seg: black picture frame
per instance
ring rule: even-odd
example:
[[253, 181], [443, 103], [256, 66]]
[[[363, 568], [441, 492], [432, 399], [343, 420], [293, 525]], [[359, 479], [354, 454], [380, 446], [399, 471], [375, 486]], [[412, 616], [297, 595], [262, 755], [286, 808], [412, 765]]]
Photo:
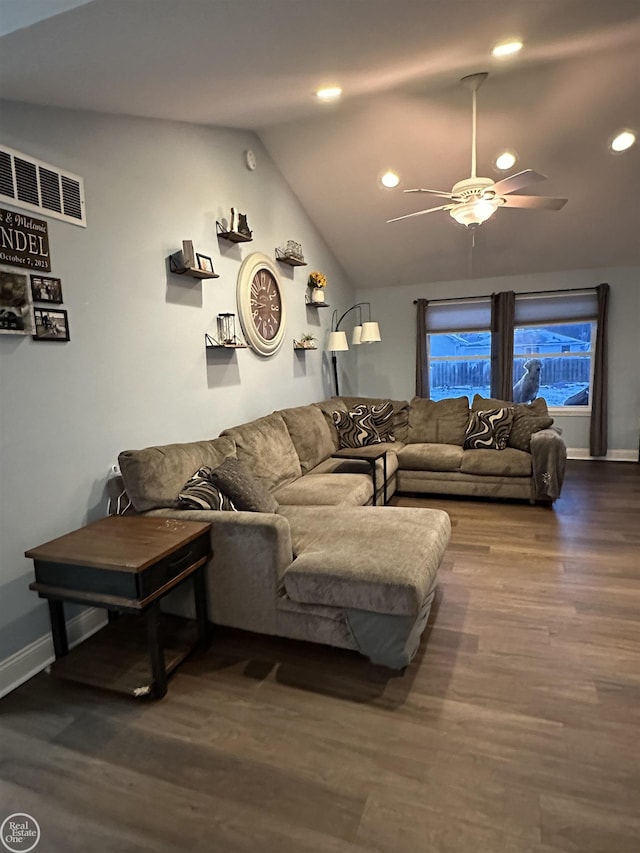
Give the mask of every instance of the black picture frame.
[[36, 275], [30, 275], [32, 300], [35, 302], [51, 304], [62, 304], [63, 300], [61, 282], [60, 278]]
[[212, 273], [214, 272], [212, 258], [208, 256], [202, 254], [196, 253], [196, 261], [197, 265], [200, 270]]
[[43, 341], [55, 341], [66, 342], [70, 340], [70, 337], [67, 311], [63, 309], [37, 306], [33, 308], [35, 323], [35, 334], [32, 336], [34, 340]]

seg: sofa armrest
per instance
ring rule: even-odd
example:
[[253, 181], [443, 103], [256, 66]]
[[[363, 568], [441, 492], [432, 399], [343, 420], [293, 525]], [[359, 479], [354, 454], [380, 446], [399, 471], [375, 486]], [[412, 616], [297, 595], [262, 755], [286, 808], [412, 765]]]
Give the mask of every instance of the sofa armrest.
[[531, 450], [533, 474], [535, 485], [535, 500], [553, 501], [559, 497], [562, 488], [566, 466], [566, 447], [564, 441], [559, 433], [551, 427], [532, 434], [531, 439]]
[[211, 522], [211, 544], [213, 555], [207, 567], [209, 617], [214, 623], [272, 634], [275, 630], [275, 597], [282, 584], [282, 578], [294, 558], [289, 521], [283, 516], [272, 513], [200, 511], [192, 510], [182, 511], [168, 508], [149, 511], [146, 515], [160, 517], [174, 517], [186, 520]]

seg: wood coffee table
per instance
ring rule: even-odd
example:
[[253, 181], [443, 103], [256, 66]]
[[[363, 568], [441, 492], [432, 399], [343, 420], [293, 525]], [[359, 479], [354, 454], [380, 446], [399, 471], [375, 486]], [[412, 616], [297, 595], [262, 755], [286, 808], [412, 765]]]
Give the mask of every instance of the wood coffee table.
[[[51, 670], [63, 677], [140, 696], [153, 692], [158, 699], [167, 693], [167, 675], [197, 646], [205, 642], [207, 630], [207, 612], [204, 568], [210, 556], [210, 524], [169, 518], [111, 516], [27, 551], [24, 556], [34, 559], [36, 580], [29, 587], [48, 601], [56, 660]], [[110, 611], [110, 624], [69, 653], [64, 612], [64, 601], [105, 608]], [[196, 621], [180, 622], [180, 632], [170, 643], [164, 616], [161, 625], [160, 604], [162, 597], [189, 579], [193, 580]], [[146, 634], [137, 637], [140, 620], [126, 617], [111, 619], [111, 612], [146, 616]], [[183, 635], [195, 633], [195, 639]]]

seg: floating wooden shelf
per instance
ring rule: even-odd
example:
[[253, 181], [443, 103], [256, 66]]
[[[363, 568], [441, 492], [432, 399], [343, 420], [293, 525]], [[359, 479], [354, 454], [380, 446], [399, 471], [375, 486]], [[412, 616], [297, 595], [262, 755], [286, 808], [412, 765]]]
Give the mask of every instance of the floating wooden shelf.
[[178, 260], [177, 255], [182, 260], [182, 251], [169, 256], [170, 271], [175, 274], [182, 275], [186, 275], [198, 279], [215, 279], [221, 277], [214, 272], [213, 272], [193, 267], [184, 267]]
[[291, 256], [278, 256], [276, 253], [276, 259], [278, 262], [286, 264], [293, 267], [302, 266], [306, 266], [307, 262]]
[[251, 235], [247, 235], [236, 231], [225, 231], [220, 222], [216, 222], [216, 228], [217, 236], [226, 240], [234, 243], [247, 242], [251, 242], [253, 238]]
[[319, 348], [316, 346], [303, 346], [301, 343], [294, 340], [294, 344], [293, 348], [297, 351], [313, 351]]
[[206, 349], [221, 349], [232, 350], [236, 349], [247, 348], [247, 344], [237, 343], [233, 344], [229, 343], [219, 343], [213, 338], [209, 335], [205, 333], [205, 343]]
[[310, 307], [318, 308], [323, 307], [330, 307], [329, 303], [323, 302], [314, 302], [307, 298], [305, 300], [305, 304]]

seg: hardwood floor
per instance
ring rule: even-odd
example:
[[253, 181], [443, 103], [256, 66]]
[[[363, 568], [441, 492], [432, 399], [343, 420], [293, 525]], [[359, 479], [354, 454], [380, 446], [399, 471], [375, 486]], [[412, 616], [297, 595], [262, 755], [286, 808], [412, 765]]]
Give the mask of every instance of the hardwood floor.
[[441, 569], [438, 599], [418, 656], [402, 676], [371, 665], [357, 655], [326, 647], [220, 630], [208, 652], [185, 663], [170, 682], [168, 695], [160, 702], [135, 701], [39, 675], [0, 702], [0, 821], [13, 812], [27, 812], [39, 821], [43, 837], [36, 851], [234, 853], [303, 853], [307, 851], [397, 853], [636, 853], [640, 848], [640, 464], [572, 462], [562, 496], [553, 509], [514, 503], [394, 497], [396, 505], [439, 506], [450, 513], [454, 534]]

